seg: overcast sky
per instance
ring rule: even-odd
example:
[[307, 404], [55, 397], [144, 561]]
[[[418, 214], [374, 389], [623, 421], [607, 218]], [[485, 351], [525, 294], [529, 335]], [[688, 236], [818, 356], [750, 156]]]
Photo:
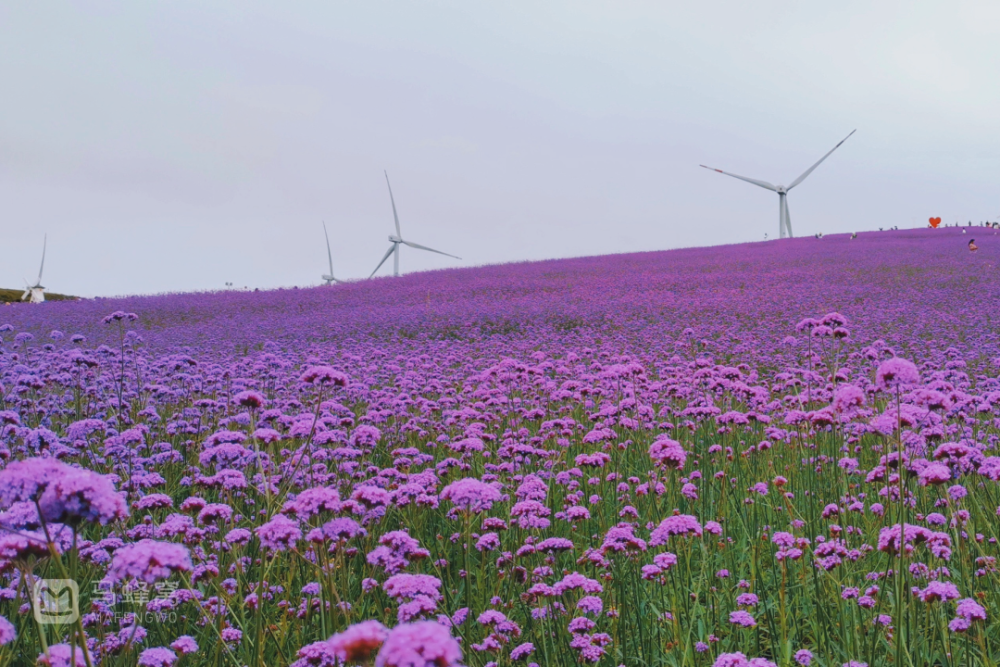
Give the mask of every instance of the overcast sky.
[[461, 261], [403, 247], [402, 271], [771, 239], [779, 232], [776, 194], [697, 167], [700, 163], [786, 186], [854, 128], [858, 132], [788, 196], [795, 235], [925, 225], [928, 217], [977, 222], [1000, 216], [1000, 84], [1000, 4], [982, 3], [574, 2], [336, 2], [0, 3], [0, 287], [17, 287], [37, 276], [43, 233], [49, 240], [44, 283], [52, 291], [90, 296], [224, 288], [226, 281], [257, 288], [316, 284], [327, 266], [321, 223], [327, 221], [337, 277], [366, 278], [385, 251], [394, 225], [383, 170], [389, 170], [404, 238], [463, 257]]

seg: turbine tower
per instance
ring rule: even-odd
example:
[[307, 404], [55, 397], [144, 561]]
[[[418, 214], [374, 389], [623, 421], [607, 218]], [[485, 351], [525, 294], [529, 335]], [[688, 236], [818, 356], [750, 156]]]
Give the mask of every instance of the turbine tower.
[[404, 240], [401, 236], [399, 221], [388, 177], [386, 172], [386, 178], [393, 210], [395, 224], [396, 234], [387, 237], [391, 244], [387, 252], [369, 277], [371, 278], [386, 261], [390, 255], [394, 255], [394, 276], [399, 277], [399, 249], [400, 245], [406, 245], [413, 248], [420, 249], [451, 257], [458, 259], [462, 258], [444, 252]]
[[787, 187], [780, 185], [776, 186], [764, 181], [748, 178], [702, 165], [700, 166], [753, 184], [775, 192], [779, 195], [779, 228], [780, 238], [793, 237], [786, 197], [788, 192], [799, 184], [852, 135], [857, 130], [853, 131], [825, 155], [796, 179]]
[[41, 283], [44, 266], [44, 262], [47, 243], [47, 234], [43, 238], [43, 250], [39, 274], [35, 285], [29, 285], [25, 279], [26, 289], [21, 298], [22, 301], [27, 301], [31, 303], [41, 303], [45, 301], [44, 292], [44, 288]]
[[328, 285], [335, 284], [340, 282], [335, 278], [332, 261], [332, 257], [327, 229], [323, 221], [324, 234], [326, 239], [326, 245], [328, 253], [329, 269], [329, 274], [325, 275], [322, 275], [322, 280]]

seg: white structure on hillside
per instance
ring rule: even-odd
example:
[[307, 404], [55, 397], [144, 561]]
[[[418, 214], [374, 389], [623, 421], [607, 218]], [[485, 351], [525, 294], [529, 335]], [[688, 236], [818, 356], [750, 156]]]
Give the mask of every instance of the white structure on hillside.
[[403, 245], [436, 253], [459, 259], [459, 257], [405, 240], [401, 236], [399, 220], [387, 174], [386, 172], [386, 178], [393, 210], [395, 224], [396, 234], [388, 237], [391, 244], [389, 249], [370, 276], [371, 278], [385, 262], [390, 255], [394, 255], [394, 276], [399, 276], [399, 246]]
[[817, 162], [796, 179], [787, 187], [780, 185], [775, 186], [770, 183], [737, 175], [702, 165], [700, 166], [756, 185], [775, 192], [779, 194], [779, 224], [780, 238], [793, 237], [786, 197], [788, 192], [800, 183], [856, 131], [852, 129], [852, 132], [840, 142]]
[[326, 240], [326, 245], [328, 253], [329, 269], [329, 274], [322, 275], [322, 280], [328, 285], [334, 284], [340, 282], [335, 278], [332, 261], [332, 254], [331, 252], [329, 238], [326, 226], [325, 227], [325, 220], [323, 223], [324, 233]]
[[35, 285], [28, 285], [25, 279], [26, 289], [21, 298], [22, 301], [27, 301], [31, 303], [41, 303], [45, 301], [44, 292], [45, 289], [41, 282], [44, 266], [46, 248], [47, 244], [47, 234], [43, 239], [43, 250], [39, 274]]

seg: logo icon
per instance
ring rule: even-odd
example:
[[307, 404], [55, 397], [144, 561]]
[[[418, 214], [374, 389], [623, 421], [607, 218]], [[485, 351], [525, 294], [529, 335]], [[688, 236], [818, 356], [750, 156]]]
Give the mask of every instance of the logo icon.
[[68, 579], [39, 579], [34, 582], [32, 604], [36, 621], [40, 624], [67, 624], [75, 622], [79, 617], [79, 588], [76, 581]]

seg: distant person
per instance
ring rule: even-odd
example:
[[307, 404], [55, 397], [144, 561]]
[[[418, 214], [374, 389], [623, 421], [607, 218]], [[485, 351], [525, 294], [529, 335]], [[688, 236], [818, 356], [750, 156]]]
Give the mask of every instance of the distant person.
[[975, 243], [975, 239], [970, 239], [968, 246], [970, 252], [974, 252], [978, 251], [978, 247]]

